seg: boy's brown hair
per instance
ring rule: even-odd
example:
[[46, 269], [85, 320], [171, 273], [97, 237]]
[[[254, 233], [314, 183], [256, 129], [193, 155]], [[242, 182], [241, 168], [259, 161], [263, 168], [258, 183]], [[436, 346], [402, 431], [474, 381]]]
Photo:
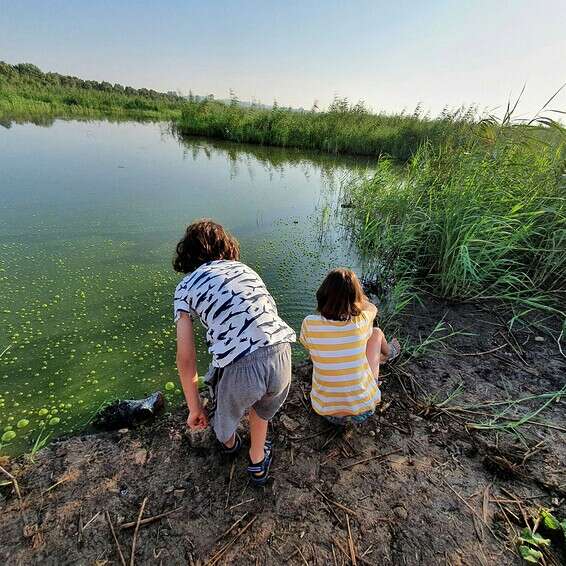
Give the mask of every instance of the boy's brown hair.
[[176, 252], [173, 262], [173, 267], [176, 271], [187, 274], [193, 271], [205, 263], [216, 260], [231, 260], [238, 261], [240, 257], [240, 248], [237, 240], [219, 224], [210, 219], [201, 219], [194, 222], [187, 227], [184, 237], [179, 242], [176, 247]]
[[326, 319], [338, 321], [346, 321], [358, 315], [362, 312], [364, 303], [367, 299], [360, 283], [354, 272], [345, 268], [338, 268], [329, 272], [317, 292], [316, 295], [318, 305], [317, 310]]

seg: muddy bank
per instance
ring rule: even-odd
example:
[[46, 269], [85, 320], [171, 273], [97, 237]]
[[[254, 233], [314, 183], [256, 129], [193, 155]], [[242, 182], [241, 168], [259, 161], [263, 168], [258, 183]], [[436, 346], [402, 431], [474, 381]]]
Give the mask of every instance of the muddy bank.
[[[429, 335], [442, 316], [446, 328], [432, 337], [461, 332], [438, 342], [383, 374], [383, 403], [377, 415], [351, 433], [339, 434], [309, 410], [310, 367], [298, 366], [290, 398], [271, 428], [276, 452], [271, 480], [265, 489], [254, 489], [247, 484], [245, 450], [233, 461], [219, 457], [209, 432], [190, 436], [184, 428], [185, 412], [181, 410], [137, 430], [78, 437], [51, 444], [31, 461], [25, 458], [1, 463], [18, 481], [21, 501], [11, 484], [0, 488], [0, 562], [12, 564], [121, 564], [119, 549], [129, 564], [136, 522], [143, 505], [142, 520], [166, 514], [139, 527], [134, 547], [137, 564], [351, 564], [353, 554], [357, 564], [521, 564], [513, 539], [526, 522], [532, 526], [539, 506], [553, 507], [557, 516], [565, 517], [566, 457], [564, 402], [540, 395], [559, 391], [566, 383], [566, 361], [551, 335], [540, 330], [508, 332], [493, 309], [431, 304], [405, 318], [404, 327], [415, 342]], [[488, 404], [527, 397], [536, 397], [513, 406]], [[548, 401], [548, 405], [527, 423], [515, 424]], [[562, 557], [556, 549], [547, 555], [547, 564], [559, 564]], [[484, 427], [491, 420], [499, 425], [499, 430]], [[504, 418], [493, 419], [505, 409]]]

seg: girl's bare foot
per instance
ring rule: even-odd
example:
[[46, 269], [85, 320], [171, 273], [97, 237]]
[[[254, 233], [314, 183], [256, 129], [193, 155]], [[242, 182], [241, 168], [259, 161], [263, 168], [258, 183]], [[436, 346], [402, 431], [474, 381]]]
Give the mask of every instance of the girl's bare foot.
[[388, 344], [389, 348], [389, 354], [386, 360], [382, 363], [390, 363], [396, 359], [400, 355], [401, 351], [401, 347], [399, 342], [397, 338], [393, 338]]

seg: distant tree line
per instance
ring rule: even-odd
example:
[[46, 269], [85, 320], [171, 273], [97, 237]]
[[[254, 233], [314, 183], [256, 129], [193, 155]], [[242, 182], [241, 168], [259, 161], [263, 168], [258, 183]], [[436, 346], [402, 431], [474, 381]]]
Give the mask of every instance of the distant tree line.
[[85, 80], [74, 76], [64, 75], [53, 72], [44, 72], [38, 67], [31, 63], [21, 63], [13, 65], [0, 61], [0, 76], [10, 83], [24, 83], [32, 86], [73, 88], [144, 97], [156, 100], [168, 100], [177, 101], [184, 100], [183, 96], [174, 92], [165, 93], [145, 88], [137, 89], [130, 86], [124, 86], [118, 83], [112, 84], [106, 81]]

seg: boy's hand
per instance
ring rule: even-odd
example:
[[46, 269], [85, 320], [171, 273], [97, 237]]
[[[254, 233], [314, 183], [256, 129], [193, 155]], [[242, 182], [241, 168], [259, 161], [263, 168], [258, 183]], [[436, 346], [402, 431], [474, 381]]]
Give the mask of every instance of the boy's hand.
[[208, 419], [204, 410], [201, 406], [200, 408], [194, 411], [190, 411], [187, 421], [187, 425], [190, 430], [202, 430], [208, 428]]

